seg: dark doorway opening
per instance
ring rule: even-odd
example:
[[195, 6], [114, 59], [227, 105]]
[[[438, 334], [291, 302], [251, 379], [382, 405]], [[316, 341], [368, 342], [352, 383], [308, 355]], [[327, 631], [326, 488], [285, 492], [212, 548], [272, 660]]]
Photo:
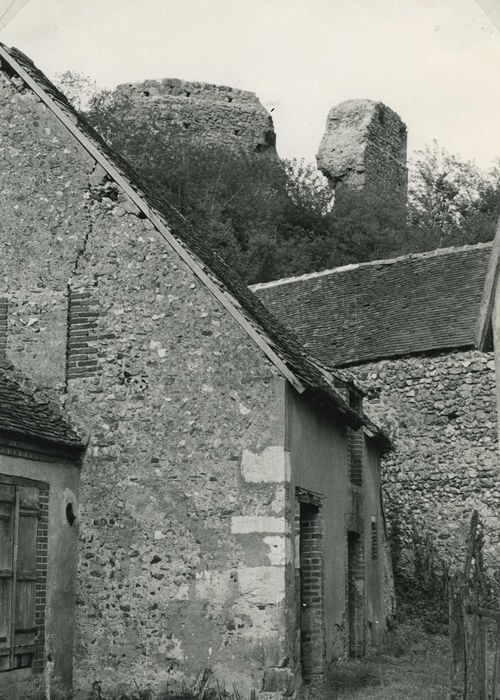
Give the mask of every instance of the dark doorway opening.
[[359, 533], [348, 531], [348, 555], [347, 578], [347, 597], [349, 642], [349, 655], [355, 657], [359, 657], [363, 655], [364, 651], [364, 558], [363, 553], [362, 538]]

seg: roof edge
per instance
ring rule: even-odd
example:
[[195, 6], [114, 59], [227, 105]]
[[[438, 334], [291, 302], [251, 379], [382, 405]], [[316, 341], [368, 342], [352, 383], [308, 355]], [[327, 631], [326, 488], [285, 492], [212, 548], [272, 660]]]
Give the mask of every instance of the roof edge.
[[277, 286], [319, 278], [333, 274], [337, 274], [371, 266], [390, 265], [408, 260], [431, 258], [471, 250], [477, 250], [486, 249], [493, 246], [493, 242], [484, 242], [482, 243], [472, 244], [461, 246], [453, 246], [426, 251], [418, 253], [412, 253], [397, 257], [364, 262], [360, 263], [355, 263], [301, 275], [282, 278], [268, 282], [254, 284], [249, 286], [252, 291], [256, 291]]
[[43, 459], [44, 455], [54, 458], [67, 459], [81, 465], [86, 448], [86, 444], [82, 443], [75, 443], [63, 441], [51, 440], [34, 435], [27, 432], [23, 432], [11, 430], [5, 430], [0, 427], [0, 454], [3, 448], [7, 448], [32, 452], [38, 455]]
[[[352, 360], [334, 365], [329, 363], [328, 367], [332, 373], [341, 370], [348, 370], [372, 363], [376, 363], [384, 361], [393, 361], [407, 359], [415, 357], [432, 356], [445, 353], [462, 352], [478, 349], [471, 338], [470, 341], [461, 345], [456, 345], [452, 346], [448, 345], [430, 347], [423, 350], [403, 352], [399, 353], [376, 355], [371, 356], [365, 359], [361, 358], [356, 360]], [[487, 349], [482, 352], [487, 352], [491, 349]]]
[[498, 284], [500, 257], [500, 217], [499, 217], [487, 270], [486, 277], [475, 330], [474, 337], [475, 345], [478, 350], [485, 351], [493, 349], [492, 315], [494, 309], [496, 290]]
[[233, 317], [240, 326], [261, 349], [280, 372], [295, 388], [301, 394], [305, 389], [305, 385], [274, 351], [265, 336], [254, 329], [249, 322], [238, 309], [239, 304], [233, 298], [228, 291], [222, 291], [209, 276], [205, 271], [203, 263], [195, 259], [194, 255], [173, 234], [169, 228], [149, 205], [141, 194], [135, 191], [124, 175], [108, 159], [77, 126], [70, 118], [38, 84], [10, 53], [5, 45], [0, 42], [0, 58], [6, 61], [11, 67], [52, 112], [80, 144], [122, 189], [151, 222], [162, 237], [206, 287]]

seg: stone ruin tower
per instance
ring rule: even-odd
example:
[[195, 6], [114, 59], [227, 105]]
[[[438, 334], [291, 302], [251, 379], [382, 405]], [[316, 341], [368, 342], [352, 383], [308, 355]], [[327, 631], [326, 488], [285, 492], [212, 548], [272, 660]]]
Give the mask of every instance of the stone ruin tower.
[[189, 82], [177, 79], [165, 79], [118, 85], [116, 89], [116, 97], [126, 100], [130, 119], [148, 116], [148, 122], [161, 132], [169, 136], [184, 138], [194, 143], [215, 144], [246, 153], [261, 153], [277, 158], [275, 146], [276, 138], [272, 118], [260, 102], [254, 93], [226, 86], [221, 86], [200, 82]]
[[407, 196], [407, 129], [400, 117], [381, 102], [369, 100], [348, 100], [332, 108], [328, 114], [325, 132], [322, 139], [317, 157], [318, 167], [328, 179], [335, 190], [337, 198], [348, 192], [365, 192], [369, 194], [390, 196], [397, 205], [406, 206]]

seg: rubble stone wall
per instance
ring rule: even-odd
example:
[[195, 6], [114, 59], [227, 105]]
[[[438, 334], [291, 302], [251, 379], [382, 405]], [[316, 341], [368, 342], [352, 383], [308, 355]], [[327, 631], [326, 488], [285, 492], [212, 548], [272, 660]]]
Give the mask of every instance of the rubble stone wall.
[[276, 141], [272, 118], [262, 105], [254, 93], [226, 86], [220, 86], [199, 82], [191, 82], [174, 79], [149, 80], [142, 83], [118, 85], [114, 96], [127, 104], [128, 119], [151, 123], [166, 138], [179, 137], [196, 143], [215, 144], [249, 153], [264, 153], [276, 157], [275, 145]]
[[396, 524], [402, 548], [399, 571], [411, 579], [415, 574], [414, 533], [420, 541], [430, 533], [436, 552], [436, 563], [443, 561], [452, 568], [463, 561], [465, 536], [472, 509], [477, 508], [486, 527], [485, 556], [490, 567], [497, 567], [500, 560], [500, 471], [498, 462], [494, 362], [493, 355], [474, 351], [465, 351], [376, 362], [353, 368], [354, 376], [368, 392], [364, 408], [391, 431], [395, 440], [395, 450], [385, 461], [383, 470], [385, 505], [389, 523]]
[[406, 164], [407, 142], [407, 133], [406, 126], [395, 112], [382, 103], [370, 100], [348, 100], [332, 108], [328, 114], [326, 126], [317, 157], [318, 167], [329, 180], [335, 190], [337, 197], [349, 192], [366, 192], [377, 195], [386, 195], [390, 193], [395, 202], [405, 206], [407, 195], [407, 168]]
[[[193, 681], [205, 667], [230, 686], [233, 680], [244, 697], [253, 689], [267, 693], [265, 677], [272, 678], [272, 692], [281, 693], [271, 668], [285, 666], [283, 630], [285, 503], [284, 433], [281, 379], [259, 349], [162, 240], [122, 192], [112, 191], [104, 175], [30, 91], [17, 88], [0, 72], [0, 203], [3, 212], [0, 278], [11, 309], [7, 342], [8, 360], [39, 373], [36, 378], [59, 392], [73, 418], [91, 434], [81, 475], [80, 542], [76, 620], [75, 686], [86, 698], [92, 681], [102, 681], [104, 694], [110, 689], [131, 692], [134, 680], [158, 688]], [[73, 299], [83, 298], [94, 315], [85, 341], [72, 338], [70, 363], [65, 352], [64, 324], [71, 289]], [[90, 376], [73, 372], [80, 344], [85, 354], [97, 359], [98, 370]], [[252, 477], [271, 459], [275, 470], [270, 476]], [[70, 315], [73, 330], [79, 313], [73, 303]], [[79, 322], [77, 332], [85, 334], [85, 323]], [[47, 365], [36, 362], [48, 353]]]

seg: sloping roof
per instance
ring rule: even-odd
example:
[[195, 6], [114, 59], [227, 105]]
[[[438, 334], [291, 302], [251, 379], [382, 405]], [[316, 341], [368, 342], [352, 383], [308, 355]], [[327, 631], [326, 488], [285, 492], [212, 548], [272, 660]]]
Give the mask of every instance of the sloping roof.
[[491, 249], [491, 242], [476, 245], [444, 249], [387, 260], [359, 264], [253, 286], [253, 290], [273, 313], [295, 331], [306, 347], [328, 366], [345, 366], [385, 358], [456, 348], [474, 347], [474, 331]]
[[83, 440], [65, 416], [57, 404], [35, 393], [30, 389], [29, 384], [11, 370], [5, 367], [0, 367], [0, 433], [24, 441], [34, 441], [81, 450], [84, 446]]
[[181, 214], [153, 193], [146, 190], [141, 179], [129, 164], [109, 147], [83, 116], [76, 112], [67, 99], [34, 64], [28, 57], [18, 50], [0, 44], [0, 58], [3, 68], [11, 71], [22, 79], [34, 91], [88, 152], [95, 158], [112, 178], [122, 187], [154, 225], [167, 242], [179, 255], [279, 369], [300, 392], [307, 390], [313, 394], [350, 425], [357, 428], [363, 423], [362, 417], [350, 407], [335, 389], [334, 378], [304, 348], [293, 333], [280, 323], [215, 252], [207, 248], [204, 241]]

